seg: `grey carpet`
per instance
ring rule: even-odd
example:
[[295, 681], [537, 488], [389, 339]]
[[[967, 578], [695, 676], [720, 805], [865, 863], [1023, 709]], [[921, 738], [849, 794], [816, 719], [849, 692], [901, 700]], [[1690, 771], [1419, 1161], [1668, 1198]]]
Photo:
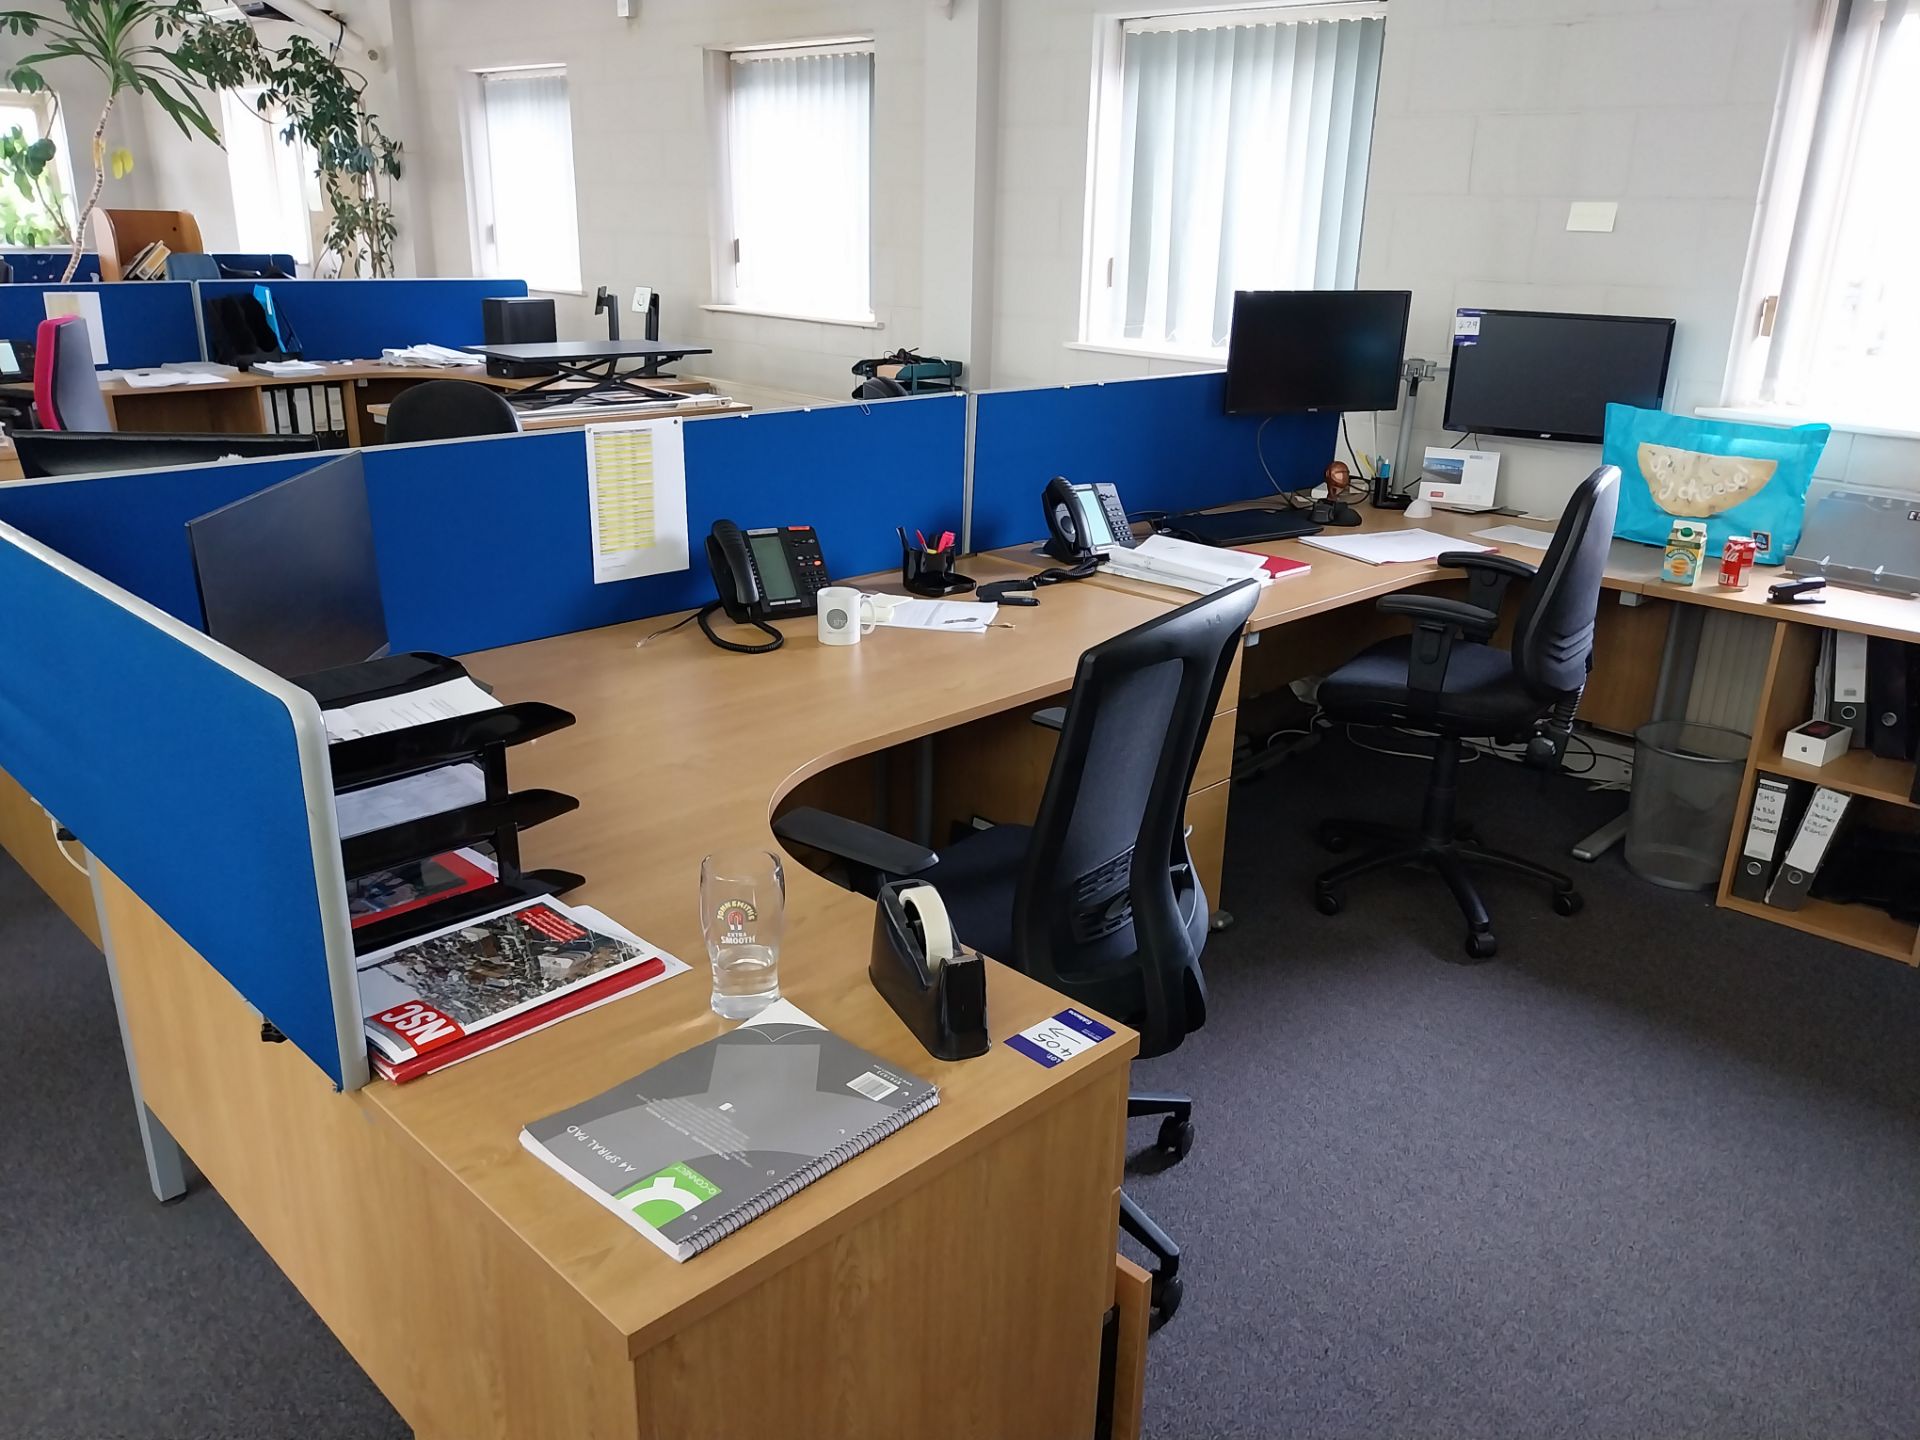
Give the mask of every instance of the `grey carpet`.
[[[1415, 803], [1420, 766], [1337, 748], [1236, 793], [1226, 896], [1240, 923], [1208, 949], [1213, 1017], [1183, 1049], [1139, 1068], [1140, 1083], [1195, 1092], [1199, 1141], [1188, 1160], [1162, 1172], [1136, 1159], [1129, 1189], [1186, 1244], [1187, 1303], [1151, 1347], [1147, 1428], [1154, 1437], [1566, 1436], [1867, 1437], [1920, 1435], [1920, 974], [1640, 884], [1613, 859], [1578, 871], [1590, 908], [1566, 921], [1521, 882], [1487, 881], [1504, 953], [1492, 966], [1454, 967], [1461, 926], [1438, 882], [1395, 874], [1363, 882], [1338, 920], [1312, 911], [1310, 820], [1333, 810], [1386, 817]], [[404, 1438], [407, 1429], [207, 1187], [164, 1209], [146, 1196], [106, 979], [91, 951], [9, 863], [0, 858], [0, 980], [15, 1020], [0, 1059], [9, 1153], [0, 1169], [0, 1437]], [[1491, 843], [1558, 853], [1618, 803], [1486, 761], [1464, 772], [1465, 801]]]

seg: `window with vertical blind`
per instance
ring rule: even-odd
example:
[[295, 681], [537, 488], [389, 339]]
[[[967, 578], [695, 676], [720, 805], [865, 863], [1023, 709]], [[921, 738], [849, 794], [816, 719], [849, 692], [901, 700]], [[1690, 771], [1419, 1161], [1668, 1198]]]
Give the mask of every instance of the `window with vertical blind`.
[[1083, 335], [1085, 341], [1190, 353], [1224, 351], [1236, 289], [1352, 288], [1355, 283], [1386, 7], [1376, 3], [1255, 7], [1127, 20], [1116, 24], [1104, 42], [1097, 91]]
[[1745, 343], [1736, 346], [1728, 399], [1735, 404], [1806, 410], [1810, 418], [1914, 430], [1914, 397], [1920, 387], [1920, 182], [1913, 147], [1920, 130], [1920, 0], [1821, 0], [1795, 54], [1775, 132], [1774, 152], [1749, 274], [1750, 309]]
[[854, 321], [872, 320], [872, 122], [874, 55], [866, 43], [734, 51], [725, 57], [725, 222], [716, 238], [717, 300], [746, 308], [805, 317]]
[[289, 255], [302, 266], [313, 263], [314, 219], [324, 208], [313, 150], [302, 142], [284, 138], [285, 120], [275, 113], [261, 114], [259, 89], [221, 92], [222, 132], [232, 194], [238, 247], [241, 251]]
[[524, 279], [534, 291], [579, 291], [582, 287], [573, 145], [567, 75], [564, 67], [546, 66], [479, 72], [478, 103], [473, 116], [470, 172], [477, 267], [482, 275]]

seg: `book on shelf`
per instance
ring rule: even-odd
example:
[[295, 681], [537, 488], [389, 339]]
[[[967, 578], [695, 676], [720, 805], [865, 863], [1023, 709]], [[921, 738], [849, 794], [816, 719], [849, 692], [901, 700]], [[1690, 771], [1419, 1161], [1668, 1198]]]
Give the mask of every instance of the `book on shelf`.
[[1826, 787], [1817, 787], [1801, 816], [1788, 849], [1765, 893], [1765, 903], [1778, 909], [1797, 910], [1802, 908], [1838, 831], [1848, 812], [1851, 795]]
[[519, 1137], [526, 1150], [679, 1262], [686, 1261], [938, 1105], [938, 1089], [835, 1035], [789, 1002], [780, 1000], [734, 1030], [698, 1045], [591, 1099], [528, 1125]]
[[[374, 1060], [397, 1068], [484, 1035], [493, 1037], [487, 1046], [467, 1045], [461, 1059], [586, 1007], [577, 992], [622, 976], [626, 983], [597, 991], [598, 1004], [684, 971], [687, 966], [598, 914], [544, 897], [525, 901], [362, 957], [357, 961], [364, 1028]], [[518, 1020], [520, 1026], [510, 1034], [504, 1029]]]

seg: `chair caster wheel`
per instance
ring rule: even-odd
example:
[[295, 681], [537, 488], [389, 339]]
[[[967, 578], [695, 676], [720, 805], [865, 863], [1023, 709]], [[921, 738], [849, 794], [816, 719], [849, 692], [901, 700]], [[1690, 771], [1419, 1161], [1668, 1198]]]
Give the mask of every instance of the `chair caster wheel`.
[[1171, 1320], [1178, 1310], [1184, 1294], [1183, 1280], [1176, 1275], [1168, 1276], [1156, 1275], [1151, 1282], [1149, 1328], [1151, 1332], [1157, 1330]]
[[1341, 913], [1344, 908], [1344, 901], [1334, 891], [1322, 889], [1316, 892], [1314, 899], [1315, 907], [1324, 915], [1333, 916]]
[[1577, 892], [1569, 890], [1554, 893], [1552, 897], [1552, 907], [1557, 914], [1563, 916], [1571, 916], [1580, 912], [1584, 907], [1583, 897]]
[[1196, 1129], [1191, 1121], [1183, 1121], [1170, 1116], [1163, 1120], [1156, 1142], [1157, 1148], [1176, 1161], [1184, 1159], [1192, 1150]]
[[1491, 932], [1473, 932], [1468, 935], [1465, 944], [1466, 952], [1471, 959], [1477, 961], [1491, 960], [1497, 953], [1497, 939]]
[[1320, 829], [1318, 835], [1320, 846], [1331, 853], [1341, 853], [1348, 850], [1351, 838], [1339, 829], [1323, 825]]

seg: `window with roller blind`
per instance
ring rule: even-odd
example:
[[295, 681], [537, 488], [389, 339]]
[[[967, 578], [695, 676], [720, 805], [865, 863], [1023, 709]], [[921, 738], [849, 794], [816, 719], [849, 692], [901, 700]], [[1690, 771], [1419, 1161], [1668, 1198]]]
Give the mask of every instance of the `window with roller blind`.
[[582, 286], [573, 147], [567, 72], [558, 65], [477, 72], [477, 93], [470, 114], [469, 180], [476, 266], [483, 276], [524, 279], [534, 291], [579, 293]]
[[1920, 0], [1818, 0], [1791, 63], [1748, 273], [1746, 327], [1736, 344], [1726, 393], [1729, 403], [1860, 428], [1915, 431], [1913, 399], [1920, 382], [1920, 208], [1913, 137], [1920, 132]]
[[718, 83], [718, 119], [722, 129], [719, 221], [715, 235], [715, 299], [722, 305], [799, 318], [860, 323], [872, 322], [872, 126], [874, 55], [870, 42], [851, 41], [716, 52], [709, 72]]
[[1082, 338], [1087, 343], [1203, 357], [1224, 356], [1236, 289], [1351, 289], [1357, 281], [1361, 225], [1384, 32], [1384, 3], [1245, 7], [1123, 20], [1104, 33], [1097, 75]]

